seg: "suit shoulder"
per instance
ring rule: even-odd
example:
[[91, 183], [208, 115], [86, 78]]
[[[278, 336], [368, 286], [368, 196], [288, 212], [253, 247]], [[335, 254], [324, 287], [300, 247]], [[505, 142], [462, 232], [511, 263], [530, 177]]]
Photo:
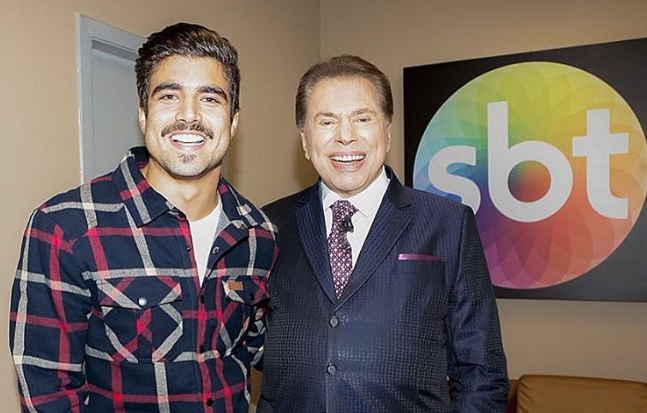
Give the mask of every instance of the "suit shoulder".
[[439, 195], [416, 189], [405, 187], [405, 191], [408, 192], [413, 205], [416, 210], [420, 212], [426, 212], [441, 218], [462, 220], [464, 215], [471, 213], [471, 208], [459, 202], [443, 197]]
[[303, 201], [307, 195], [308, 192], [312, 190], [312, 187], [311, 187], [274, 201], [264, 206], [262, 209], [269, 218], [271, 220], [279, 225], [286, 220], [291, 218], [296, 210], [303, 205]]

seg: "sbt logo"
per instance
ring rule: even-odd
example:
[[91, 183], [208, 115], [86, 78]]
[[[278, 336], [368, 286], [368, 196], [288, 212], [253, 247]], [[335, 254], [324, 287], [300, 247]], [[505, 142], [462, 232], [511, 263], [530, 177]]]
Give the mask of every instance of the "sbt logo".
[[[573, 171], [566, 156], [556, 147], [546, 142], [530, 140], [509, 146], [508, 115], [508, 101], [487, 103], [487, 153], [488, 159], [487, 180], [491, 201], [499, 212], [511, 219], [521, 222], [536, 222], [552, 216], [568, 201], [573, 185]], [[627, 133], [610, 133], [610, 109], [593, 109], [586, 112], [586, 135], [572, 137], [571, 157], [584, 157], [586, 164], [586, 187], [588, 200], [592, 208], [602, 216], [615, 219], [626, 219], [628, 215], [628, 199], [614, 196], [610, 188], [611, 156], [629, 153], [629, 137]], [[441, 149], [429, 160], [428, 177], [431, 184], [442, 191], [460, 196], [463, 202], [477, 212], [481, 203], [481, 194], [478, 185], [468, 178], [452, 174], [447, 170], [450, 165], [460, 163], [475, 166], [477, 157], [474, 146], [456, 145]], [[529, 202], [517, 199], [510, 190], [508, 182], [512, 170], [518, 165], [532, 160], [546, 167], [550, 177], [550, 184], [545, 194], [539, 199]]]
[[647, 146], [640, 122], [626, 100], [604, 81], [576, 67], [552, 62], [523, 62], [497, 68], [483, 74], [463, 85], [439, 107], [428, 124], [419, 143], [413, 170], [413, 187], [448, 197], [459, 197], [476, 211], [476, 219], [493, 283], [498, 286], [523, 289], [542, 288], [564, 283], [581, 276], [602, 263], [622, 244], [641, 214], [647, 193]]

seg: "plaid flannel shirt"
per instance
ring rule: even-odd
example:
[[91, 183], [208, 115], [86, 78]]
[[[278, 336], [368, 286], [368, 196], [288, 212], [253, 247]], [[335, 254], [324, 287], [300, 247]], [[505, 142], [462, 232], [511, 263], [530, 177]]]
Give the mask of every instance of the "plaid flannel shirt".
[[69, 192], [57, 195], [33, 212], [25, 232], [11, 300], [10, 344], [18, 376], [23, 412], [220, 412], [224, 413], [247, 412], [249, 401], [249, 367], [260, 359], [265, 328], [262, 319], [267, 301], [266, 280], [278, 254], [275, 228], [260, 211], [243, 198], [222, 178], [217, 189], [223, 206], [224, 228], [215, 239], [209, 259], [209, 271], [201, 287], [198, 277], [188, 222], [185, 215], [149, 186], [139, 169], [149, 158], [144, 148], [133, 148], [115, 171]]

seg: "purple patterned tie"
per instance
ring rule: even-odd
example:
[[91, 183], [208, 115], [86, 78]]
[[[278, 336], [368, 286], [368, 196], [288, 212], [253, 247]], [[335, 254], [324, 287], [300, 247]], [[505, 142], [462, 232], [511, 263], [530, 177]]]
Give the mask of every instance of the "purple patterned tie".
[[348, 200], [339, 200], [332, 204], [332, 211], [333, 215], [331, 231], [328, 240], [328, 245], [330, 261], [334, 285], [337, 298], [340, 297], [348, 281], [352, 271], [352, 262], [351, 247], [347, 238], [343, 223], [345, 219], [350, 219], [357, 210]]

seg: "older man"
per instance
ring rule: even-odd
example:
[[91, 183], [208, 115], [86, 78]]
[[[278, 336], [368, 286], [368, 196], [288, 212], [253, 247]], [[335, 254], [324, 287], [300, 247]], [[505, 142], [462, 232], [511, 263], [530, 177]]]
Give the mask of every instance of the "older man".
[[136, 69], [140, 105], [139, 120], [147, 148], [133, 148], [115, 171], [53, 198], [35, 210], [28, 223], [12, 295], [11, 345], [25, 412], [142, 412], [192, 413], [197, 412], [246, 413], [249, 405], [249, 366], [259, 359], [264, 330], [262, 319], [267, 301], [266, 280], [277, 254], [274, 226], [221, 176], [222, 162], [238, 124], [239, 72], [235, 47], [217, 33], [199, 25], [179, 23], [151, 35], [140, 49]]
[[468, 207], [400, 184], [392, 170], [383, 164], [389, 149], [393, 102], [388, 78], [372, 64], [360, 58], [343, 55], [315, 65], [301, 78], [296, 99], [296, 118], [305, 153], [320, 176], [320, 181], [306, 190], [270, 204], [264, 209], [279, 228], [280, 255], [268, 286], [271, 296], [264, 360], [264, 377], [258, 413], [367, 413], [371, 412], [408, 413], [498, 413], [505, 412], [508, 382], [495, 300], [473, 214]]

